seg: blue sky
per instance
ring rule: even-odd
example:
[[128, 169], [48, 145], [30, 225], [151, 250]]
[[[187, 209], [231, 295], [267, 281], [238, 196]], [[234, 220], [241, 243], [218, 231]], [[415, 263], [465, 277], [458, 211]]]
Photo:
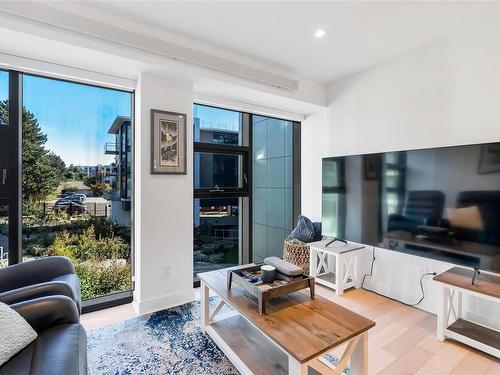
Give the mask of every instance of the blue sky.
[[25, 75], [23, 79], [23, 106], [35, 115], [48, 139], [46, 147], [61, 157], [67, 164], [82, 165], [108, 164], [114, 161], [113, 155], [104, 155], [104, 142], [109, 141], [114, 141], [115, 137], [106, 133], [117, 116], [131, 116], [131, 94], [113, 90]]
[[239, 125], [240, 121], [240, 112], [228, 110], [199, 105], [194, 105], [193, 112], [193, 116], [199, 118], [203, 120], [217, 122], [222, 123], [235, 124]]
[[8, 75], [6, 72], [2, 71], [0, 71], [0, 100], [5, 100], [7, 99], [8, 91]]

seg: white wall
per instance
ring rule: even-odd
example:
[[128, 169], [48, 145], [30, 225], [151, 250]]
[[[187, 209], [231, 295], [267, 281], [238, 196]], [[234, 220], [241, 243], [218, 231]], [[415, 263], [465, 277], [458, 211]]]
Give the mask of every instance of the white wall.
[[[321, 197], [321, 157], [405, 149], [500, 141], [500, 108], [497, 103], [500, 93], [500, 30], [490, 29], [460, 36], [420, 48], [359, 73], [331, 83], [329, 89], [329, 104], [323, 128], [317, 119], [319, 115], [310, 115], [303, 124], [302, 213], [316, 218], [320, 215]], [[373, 279], [367, 278], [366, 286], [408, 302], [418, 301], [420, 293], [418, 282], [422, 269], [439, 272], [452, 265], [393, 252], [378, 248]], [[467, 301], [466, 311], [479, 315], [480, 321], [500, 328], [500, 307], [473, 301]], [[420, 308], [435, 312], [437, 306], [435, 289], [427, 277], [425, 284], [427, 296]], [[368, 271], [371, 250], [367, 248], [364, 267]]]
[[306, 214], [312, 221], [321, 221], [322, 168], [321, 161], [323, 154], [325, 140], [323, 135], [326, 121], [326, 108], [307, 116], [301, 123], [301, 201], [302, 213]]
[[[193, 298], [193, 208], [192, 141], [192, 104], [193, 90], [190, 82], [171, 79], [143, 73], [138, 82], [135, 107], [136, 115], [135, 134], [136, 138], [135, 161], [136, 165], [135, 194], [135, 277], [134, 306], [137, 313], [141, 314], [188, 301]], [[179, 112], [187, 114], [187, 175], [150, 175], [150, 113], [151, 109]]]

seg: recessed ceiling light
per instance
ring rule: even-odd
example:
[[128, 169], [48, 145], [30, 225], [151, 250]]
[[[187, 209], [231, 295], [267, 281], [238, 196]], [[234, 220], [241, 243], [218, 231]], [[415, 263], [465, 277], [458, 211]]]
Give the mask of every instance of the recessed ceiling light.
[[318, 29], [314, 34], [314, 35], [316, 38], [320, 38], [324, 37], [326, 33], [325, 30], [321, 29]]

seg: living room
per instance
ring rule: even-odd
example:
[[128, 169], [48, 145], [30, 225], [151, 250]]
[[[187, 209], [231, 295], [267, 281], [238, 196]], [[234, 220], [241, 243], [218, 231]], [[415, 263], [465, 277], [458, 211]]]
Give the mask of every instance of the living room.
[[0, 374], [318, 374], [500, 374], [500, 226], [499, 172], [500, 113], [498, 109], [500, 45], [500, 2], [331, 2], [4, 1], [0, 3], [0, 254]]

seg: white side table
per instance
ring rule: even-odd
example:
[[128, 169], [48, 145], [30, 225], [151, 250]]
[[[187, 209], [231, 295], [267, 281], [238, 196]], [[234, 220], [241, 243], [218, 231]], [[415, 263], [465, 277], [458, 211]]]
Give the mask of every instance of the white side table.
[[359, 287], [360, 278], [358, 276], [358, 258], [365, 246], [348, 242], [348, 244], [338, 241], [331, 244], [327, 247], [326, 246], [330, 239], [309, 243], [310, 249], [310, 276], [314, 276], [318, 283], [335, 290], [336, 295], [342, 295], [346, 289], [353, 287]]

